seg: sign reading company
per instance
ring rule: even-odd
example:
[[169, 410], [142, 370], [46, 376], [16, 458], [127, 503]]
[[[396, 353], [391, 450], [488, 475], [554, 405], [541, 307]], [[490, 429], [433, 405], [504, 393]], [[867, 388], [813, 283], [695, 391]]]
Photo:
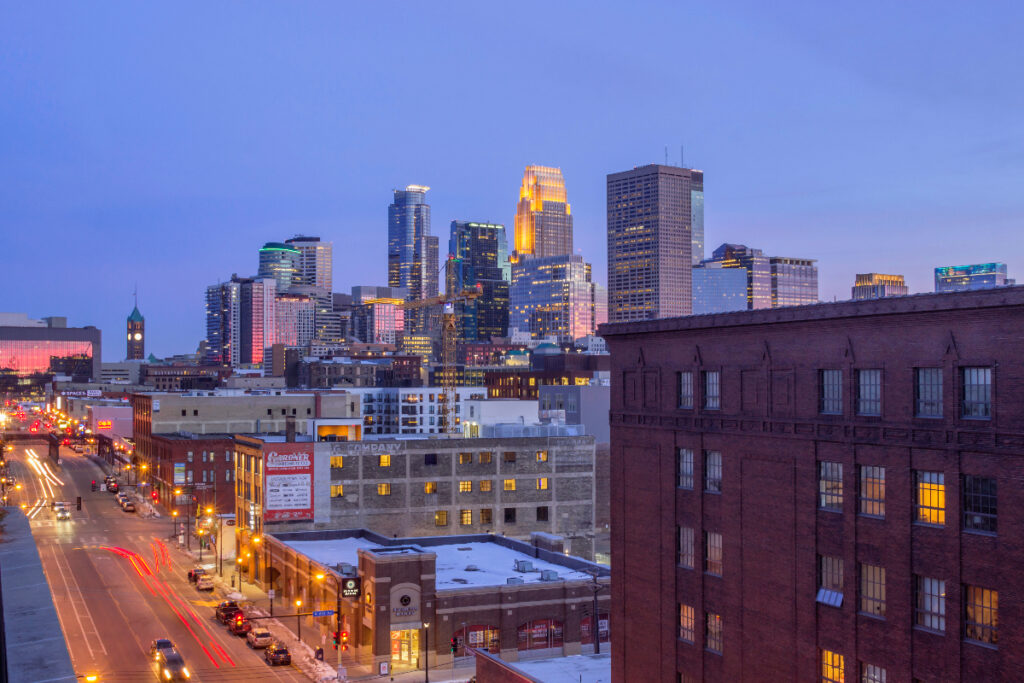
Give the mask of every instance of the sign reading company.
[[313, 443], [265, 443], [264, 448], [264, 463], [265, 521], [313, 520]]

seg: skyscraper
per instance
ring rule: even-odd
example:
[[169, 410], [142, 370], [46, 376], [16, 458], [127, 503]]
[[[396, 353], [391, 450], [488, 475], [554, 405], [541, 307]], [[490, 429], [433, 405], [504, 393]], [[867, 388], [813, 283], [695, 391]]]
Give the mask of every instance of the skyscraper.
[[855, 300], [875, 299], [894, 296], [903, 296], [908, 294], [909, 290], [905, 283], [903, 275], [891, 275], [876, 273], [869, 273], [865, 274], [856, 274], [855, 283], [851, 290], [851, 298]]
[[746, 308], [750, 310], [772, 308], [772, 281], [770, 259], [764, 255], [763, 250], [750, 248], [745, 245], [726, 243], [714, 250], [711, 259], [706, 259], [703, 263], [716, 265], [722, 268], [742, 268], [746, 270]]
[[267, 242], [259, 251], [259, 261], [257, 278], [272, 278], [277, 282], [277, 291], [285, 291], [291, 287], [299, 284], [301, 278], [302, 252], [293, 246], [288, 244], [276, 242]]
[[607, 176], [607, 221], [609, 322], [622, 322], [689, 315], [691, 311], [691, 266], [703, 259], [703, 171], [652, 164]]
[[126, 360], [145, 360], [145, 321], [136, 304], [127, 320], [127, 347]]
[[323, 288], [328, 292], [332, 292], [333, 282], [333, 242], [322, 241], [319, 237], [298, 235], [285, 241], [286, 245], [296, 249], [299, 253], [297, 276], [293, 284]]
[[573, 254], [573, 222], [570, 205], [567, 200], [565, 182], [560, 168], [532, 165], [526, 167], [521, 185], [515, 221], [515, 258], [520, 259], [531, 256], [544, 257]]
[[274, 302], [276, 325], [274, 343], [295, 347], [307, 346], [314, 337], [315, 301], [311, 296], [294, 293], [285, 293], [276, 295]]
[[578, 255], [561, 255], [541, 258], [528, 258], [513, 264], [510, 294], [509, 328], [529, 332], [532, 338], [555, 337], [561, 343], [573, 343], [576, 339], [595, 333], [595, 286], [591, 279], [591, 266]]
[[240, 295], [240, 282], [234, 277], [232, 280], [207, 287], [206, 295], [207, 342], [205, 364], [234, 367], [239, 365], [240, 339], [240, 314], [241, 310]]
[[693, 306], [692, 314], [697, 315], [727, 312], [747, 309], [747, 269], [740, 267], [723, 267], [720, 262], [706, 261], [692, 269]]
[[230, 281], [209, 286], [206, 294], [207, 340], [206, 364], [236, 367], [243, 366], [261, 366], [268, 350], [277, 340], [278, 335], [276, 321], [276, 281], [272, 278], [243, 278], [233, 275]]
[[808, 259], [776, 256], [769, 258], [769, 266], [771, 274], [771, 304], [773, 308], [788, 306], [805, 305], [818, 303], [818, 274], [814, 259]]
[[448, 262], [453, 291], [479, 288], [481, 297], [472, 301], [456, 303], [456, 307], [460, 322], [459, 335], [462, 340], [487, 340], [494, 336], [507, 336], [508, 324], [510, 272], [505, 226], [500, 224], [459, 221], [452, 221], [449, 245], [449, 252], [454, 258]]
[[1015, 280], [1007, 278], [1007, 268], [1005, 263], [987, 263], [981, 264], [939, 267], [935, 268], [935, 292], [942, 292], [958, 291], [989, 288], [1015, 284]]
[[[388, 210], [388, 285], [392, 287], [404, 287], [407, 292], [407, 300], [420, 300], [436, 296], [438, 292], [438, 238], [431, 235], [430, 214], [430, 205], [425, 202], [425, 194], [430, 187], [418, 185], [408, 185], [405, 190], [394, 190], [394, 199]], [[409, 311], [408, 328], [417, 333], [424, 333], [429, 314], [424, 308]]]

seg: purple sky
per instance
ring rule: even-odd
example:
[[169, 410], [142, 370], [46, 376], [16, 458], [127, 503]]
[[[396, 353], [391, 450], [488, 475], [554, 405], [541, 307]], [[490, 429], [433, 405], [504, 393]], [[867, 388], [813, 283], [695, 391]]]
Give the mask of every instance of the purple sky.
[[575, 217], [576, 242], [605, 284], [605, 174], [639, 165], [677, 159], [684, 143], [687, 164], [705, 170], [707, 245], [741, 241], [770, 254], [818, 258], [822, 299], [847, 298], [855, 272], [903, 272], [913, 291], [931, 291], [933, 266], [995, 260], [1008, 262], [1011, 277], [1024, 278], [1024, 87], [1024, 54], [1018, 33], [1024, 14], [1017, 4], [911, 3], [713, 3], [712, 2], [322, 3], [5, 3], [0, 9], [0, 228], [5, 310], [69, 317], [70, 324], [95, 324], [105, 331], [105, 360], [124, 357], [123, 328], [137, 282], [151, 350], [158, 355], [192, 351], [204, 333], [204, 286], [255, 269], [258, 246], [302, 231], [335, 241], [335, 290], [385, 282], [386, 213], [391, 189], [413, 183], [430, 185], [434, 232], [445, 242], [452, 218], [512, 223], [522, 169], [529, 162], [562, 167]]

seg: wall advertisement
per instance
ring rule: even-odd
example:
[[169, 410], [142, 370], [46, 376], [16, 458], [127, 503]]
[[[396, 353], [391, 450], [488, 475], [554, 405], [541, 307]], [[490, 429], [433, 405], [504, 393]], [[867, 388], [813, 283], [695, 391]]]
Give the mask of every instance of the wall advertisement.
[[264, 467], [265, 521], [312, 520], [314, 516], [313, 507], [313, 453], [314, 443], [265, 443], [263, 447], [264, 451]]

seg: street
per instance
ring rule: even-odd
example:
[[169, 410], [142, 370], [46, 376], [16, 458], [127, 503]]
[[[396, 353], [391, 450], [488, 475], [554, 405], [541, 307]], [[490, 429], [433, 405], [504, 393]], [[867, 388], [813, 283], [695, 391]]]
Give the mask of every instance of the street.
[[[8, 504], [17, 505], [24, 503], [76, 672], [83, 675], [97, 674], [100, 681], [136, 681], [157, 680], [157, 672], [149, 651], [150, 640], [168, 637], [185, 659], [193, 681], [275, 680], [284, 681], [308, 680], [295, 668], [288, 666], [269, 667], [263, 660], [262, 651], [249, 649], [244, 638], [232, 635], [214, 619], [214, 607], [220, 598], [215, 594], [198, 592], [185, 578], [192, 561], [169, 538], [172, 531], [169, 517], [147, 519], [122, 511], [110, 492], [90, 490], [92, 479], [101, 484], [105, 475], [93, 459], [61, 447], [61, 465], [56, 466], [47, 458], [45, 444], [18, 444], [7, 456], [22, 489], [12, 493]], [[54, 500], [71, 501], [71, 520], [58, 520], [49, 505]], [[76, 496], [82, 497], [82, 511], [75, 510]]]

